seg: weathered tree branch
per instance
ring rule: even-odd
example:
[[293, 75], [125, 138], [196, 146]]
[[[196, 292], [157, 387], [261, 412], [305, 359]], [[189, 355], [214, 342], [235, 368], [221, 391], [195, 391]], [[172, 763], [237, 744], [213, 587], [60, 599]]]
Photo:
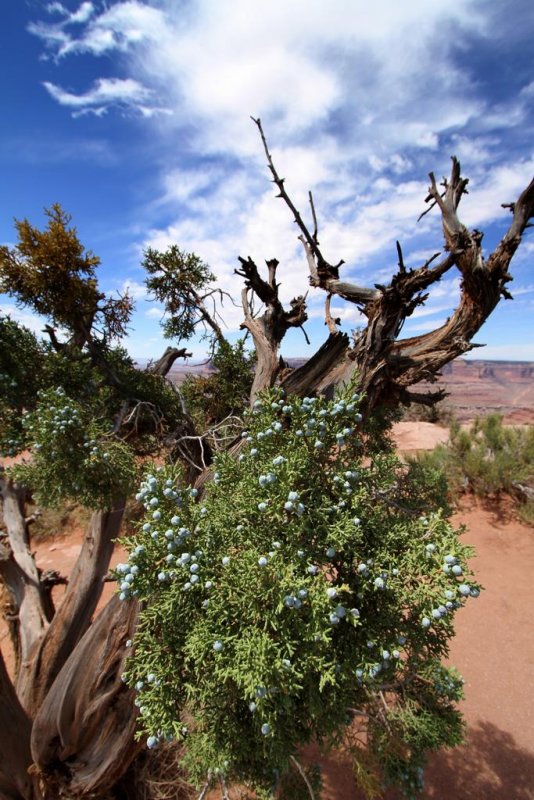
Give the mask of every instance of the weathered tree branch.
[[103, 580], [107, 572], [116, 539], [119, 534], [124, 510], [124, 499], [119, 499], [110, 511], [94, 511], [87, 530], [80, 554], [72, 571], [68, 588], [57, 612], [45, 633], [34, 646], [29, 657], [22, 661], [17, 681], [17, 690], [24, 707], [34, 713], [43, 702], [50, 687], [69, 656], [90, 625], [91, 620], [102, 591]]
[[96, 619], [62, 667], [43, 701], [34, 721], [31, 738], [31, 751], [35, 764], [49, 787], [68, 785], [69, 795], [104, 796], [118, 781], [142, 746], [133, 739], [136, 722], [136, 710], [133, 704], [134, 691], [127, 688], [121, 679], [126, 653], [126, 642], [133, 636], [138, 610], [136, 601], [122, 602], [115, 595]]
[[[322, 288], [330, 298], [334, 294], [357, 305], [368, 320], [366, 328], [357, 334], [352, 348], [346, 350], [344, 362], [340, 360], [315, 383], [316, 390], [325, 390], [356, 371], [366, 398], [365, 403], [369, 410], [379, 404], [394, 405], [408, 402], [412, 395], [406, 391], [408, 387], [423, 380], [432, 380], [445, 364], [476, 346], [472, 340], [502, 297], [511, 298], [505, 284], [511, 280], [508, 266], [534, 213], [534, 179], [523, 192], [516, 203], [505, 204], [513, 213], [512, 225], [486, 263], [482, 251], [482, 235], [478, 230], [469, 231], [458, 217], [458, 208], [462, 197], [467, 191], [468, 180], [462, 177], [459, 160], [453, 157], [450, 177], [443, 180], [441, 192], [431, 172], [427, 201], [430, 210], [435, 207], [440, 209], [447, 255], [435, 265], [436, 254], [418, 269], [407, 269], [399, 242], [397, 244], [398, 268], [389, 285], [372, 289], [339, 281], [339, 267], [343, 262], [334, 267], [327, 262], [320, 250], [317, 239], [317, 220], [312, 200], [314, 234], [310, 232], [288, 194], [275, 166], [259, 119], [255, 119], [262, 141], [270, 172], [282, 198], [289, 208], [300, 231], [299, 238], [304, 247], [312, 285]], [[429, 296], [424, 292], [453, 267], [457, 267], [462, 277], [460, 302], [450, 319], [438, 329], [424, 335], [403, 340], [399, 338], [404, 322]], [[325, 309], [326, 322], [332, 335], [335, 328], [327, 302]], [[429, 402], [438, 402], [442, 394], [435, 393]], [[301, 375], [305, 374], [307, 367], [303, 366]]]
[[0, 496], [2, 500], [4, 522], [8, 533], [9, 549], [3, 544], [0, 559], [0, 571], [11, 597], [16, 618], [13, 628], [17, 639], [16, 648], [19, 664], [27, 662], [36, 645], [48, 628], [49, 620], [46, 609], [46, 601], [35, 560], [29, 548], [29, 535], [24, 513], [24, 490], [7, 477], [0, 477]]
[[282, 387], [287, 393], [302, 396], [315, 393], [323, 390], [336, 380], [332, 376], [337, 374], [340, 368], [344, 371], [346, 364], [346, 358], [349, 347], [349, 339], [347, 335], [338, 331], [332, 334], [328, 338], [310, 359], [301, 367], [292, 371], [281, 383]]
[[[278, 296], [278, 285], [276, 281], [276, 272], [279, 262], [275, 259], [267, 260], [268, 276], [266, 281], [260, 276], [257, 266], [251, 258], [245, 259], [240, 256], [241, 269], [234, 271], [245, 279], [245, 287], [242, 292], [242, 302], [245, 318], [241, 327], [247, 329], [252, 336], [256, 350], [257, 362], [251, 394], [251, 402], [259, 391], [273, 385], [280, 369], [279, 354], [279, 346], [285, 334], [290, 327], [301, 327], [307, 319], [305, 296], [300, 296], [290, 301], [291, 309], [286, 312]], [[253, 292], [266, 307], [262, 316], [254, 317], [248, 292]]]
[[21, 705], [6, 669], [3, 657], [0, 650], [0, 731], [4, 732], [2, 739], [2, 750], [0, 760], [0, 797], [4, 800], [38, 800], [39, 796], [37, 779], [28, 772], [32, 763], [30, 747], [31, 722]]
[[168, 373], [177, 359], [181, 358], [185, 359], [191, 357], [191, 353], [187, 351], [187, 348], [179, 348], [167, 347], [161, 357], [155, 362], [149, 365], [148, 370], [150, 372], [165, 377]]
[[217, 322], [214, 315], [209, 312], [204, 302], [205, 298], [200, 296], [197, 292], [192, 291], [192, 297], [196, 307], [200, 314], [200, 320], [203, 324], [211, 329], [217, 341], [225, 343], [226, 339], [220, 326]]

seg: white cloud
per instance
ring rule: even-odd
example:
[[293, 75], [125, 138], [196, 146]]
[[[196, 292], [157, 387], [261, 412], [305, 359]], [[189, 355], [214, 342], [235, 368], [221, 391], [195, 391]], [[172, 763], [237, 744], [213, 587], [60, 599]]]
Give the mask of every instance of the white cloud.
[[64, 15], [67, 15], [68, 13], [67, 9], [59, 2], [52, 2], [46, 5], [46, 11], [51, 14], [56, 13]]
[[132, 299], [144, 301], [148, 300], [148, 294], [146, 286], [132, 279], [128, 278], [121, 285], [119, 292], [122, 295], [128, 294]]
[[[9, 317], [16, 322], [24, 326], [41, 338], [45, 338], [43, 331], [44, 327], [47, 322], [45, 318], [38, 315], [28, 310], [20, 308], [13, 303], [9, 302], [1, 302], [0, 307], [0, 315]], [[3, 299], [0, 294], [0, 301]]]
[[534, 362], [534, 343], [529, 343], [525, 344], [487, 345], [476, 349], [461, 357], [468, 359], [508, 360], [519, 361], [527, 361]]
[[73, 13], [68, 16], [68, 20], [69, 24], [81, 24], [88, 21], [95, 12], [95, 5], [91, 2], [87, 1], [82, 3], [77, 11]]
[[519, 286], [515, 287], [511, 286], [510, 290], [514, 298], [534, 293], [534, 283], [526, 286]]
[[133, 79], [106, 78], [96, 80], [91, 89], [79, 94], [67, 91], [50, 82], [44, 82], [43, 84], [51, 96], [60, 104], [76, 110], [72, 113], [75, 116], [86, 113], [92, 113], [99, 116], [107, 112], [110, 107], [115, 106], [125, 109], [134, 109], [138, 111], [144, 116], [149, 116], [156, 113], [166, 112], [166, 109], [153, 107], [147, 104], [151, 101], [153, 92]]
[[[161, 11], [137, 0], [128, 0], [111, 5], [97, 15], [95, 5], [91, 2], [83, 2], [75, 12], [71, 13], [60, 3], [49, 4], [46, 9], [50, 13], [59, 13], [64, 17], [60, 22], [50, 23], [31, 23], [28, 27], [29, 31], [43, 40], [46, 46], [53, 51], [56, 58], [61, 58], [67, 55], [81, 53], [90, 53], [96, 56], [101, 56], [114, 50], [127, 51], [130, 47], [148, 40], [156, 40], [162, 32], [164, 17]], [[70, 26], [83, 24], [88, 23], [79, 35], [69, 30]]]
[[[445, 311], [450, 312], [453, 303], [448, 303], [450, 304], [435, 306], [426, 306], [428, 305], [417, 307], [408, 319], [411, 320], [418, 319], [426, 317], [433, 316], [437, 314], [441, 314]], [[434, 324], [432, 323], [426, 323], [429, 324]]]
[[[450, 150], [464, 158], [470, 193], [462, 202], [459, 214], [468, 225], [482, 225], [507, 216], [499, 204], [514, 200], [527, 182], [534, 164], [530, 149], [521, 156], [504, 144], [506, 132], [525, 120], [534, 84], [523, 81], [522, 91], [495, 104], [467, 55], [479, 43], [489, 46], [498, 32], [494, 21], [500, 11], [479, 0], [404, 0], [375, 0], [330, 0], [328, 8], [322, 0], [272, 0], [260, 8], [249, 0], [236, 0], [230, 5], [213, 0], [178, 3], [174, 0], [109, 0], [105, 3], [84, 2], [72, 13], [60, 3], [49, 3], [48, 10], [62, 18], [30, 26], [59, 64], [80, 54], [121, 57], [107, 61], [121, 69], [123, 77], [101, 78], [84, 92], [63, 89], [61, 82], [44, 84], [53, 99], [75, 113], [102, 115], [110, 108], [136, 111], [152, 121], [146, 127], [161, 149], [160, 196], [147, 203], [151, 229], [141, 226], [140, 242], [162, 249], [171, 243], [196, 252], [209, 263], [223, 287], [238, 297], [241, 281], [234, 276], [238, 254], [252, 256], [261, 267], [265, 258], [279, 257], [283, 302], [308, 290], [306, 263], [289, 210], [274, 198], [258, 134], [248, 115], [261, 116], [275, 162], [304, 218], [311, 224], [307, 193], [312, 188], [319, 219], [319, 237], [324, 254], [332, 263], [345, 259], [342, 277], [372, 286], [375, 281], [387, 282], [396, 267], [395, 239], [401, 240], [409, 266], [420, 264], [442, 246], [440, 219], [436, 211], [416, 222], [425, 205], [428, 171], [448, 172]], [[444, 280], [419, 316], [441, 313], [452, 285]], [[324, 298], [320, 292], [309, 292], [310, 316], [317, 318]], [[242, 311], [231, 306], [225, 309], [232, 331], [241, 323]]]
[[161, 320], [164, 316], [164, 309], [161, 307], [150, 307], [145, 313], [145, 317], [150, 319], [154, 319]]
[[515, 201], [521, 192], [525, 188], [534, 172], [534, 153], [531, 157], [512, 162], [503, 163], [479, 173], [469, 184], [469, 193], [462, 201], [459, 212], [463, 222], [470, 226], [480, 226], [501, 218], [512, 221], [510, 211], [502, 208], [501, 204]]

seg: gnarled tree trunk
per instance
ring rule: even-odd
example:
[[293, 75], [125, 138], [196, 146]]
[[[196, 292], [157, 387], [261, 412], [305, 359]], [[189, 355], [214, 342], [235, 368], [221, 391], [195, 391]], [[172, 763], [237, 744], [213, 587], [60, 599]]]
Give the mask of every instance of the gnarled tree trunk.
[[38, 779], [30, 771], [32, 764], [32, 759], [30, 747], [31, 721], [20, 703], [6, 669], [3, 657], [0, 652], [0, 730], [1, 744], [0, 767], [0, 799], [5, 800], [39, 800], [40, 796]]
[[127, 650], [126, 643], [133, 635], [137, 616], [137, 605], [136, 601], [125, 603], [114, 596], [94, 622], [69, 657], [50, 688], [35, 717], [31, 734], [31, 754], [45, 788], [44, 798], [54, 798], [66, 786], [70, 795], [103, 795], [118, 782], [141, 747], [134, 739], [137, 711], [133, 703], [135, 692], [127, 688], [121, 679]]
[[119, 534], [124, 510], [124, 499], [120, 499], [110, 511], [94, 511], [87, 529], [81, 551], [73, 569], [66, 594], [58, 610], [46, 631], [36, 643], [29, 659], [22, 663], [17, 679], [17, 691], [22, 703], [31, 714], [38, 710], [57, 675], [89, 626], [102, 591], [102, 583], [108, 569], [115, 541]]

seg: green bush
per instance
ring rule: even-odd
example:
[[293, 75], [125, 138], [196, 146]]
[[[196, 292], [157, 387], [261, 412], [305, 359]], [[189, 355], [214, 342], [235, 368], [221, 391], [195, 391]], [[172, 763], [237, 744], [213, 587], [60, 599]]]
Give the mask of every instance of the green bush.
[[74, 501], [90, 508], [108, 508], [120, 497], [126, 497], [137, 477], [137, 468], [132, 449], [116, 437], [107, 420], [98, 419], [93, 416], [91, 408], [68, 397], [61, 386], [54, 390], [41, 391], [38, 395], [38, 402], [35, 410], [23, 416], [22, 423], [24, 440], [18, 446], [32, 449], [33, 456], [31, 462], [15, 466], [12, 470], [15, 479], [23, 485], [31, 487], [37, 502], [46, 506], [58, 508], [66, 501]]
[[[240, 457], [217, 455], [212, 480], [201, 498], [195, 490], [180, 490], [173, 468], [160, 468], [147, 475], [137, 496], [146, 511], [135, 535], [124, 540], [130, 554], [128, 563], [116, 567], [121, 599], [142, 599], [142, 608], [124, 679], [139, 692], [140, 732], [151, 748], [171, 737], [186, 743], [184, 762], [193, 783], [201, 787], [209, 774], [249, 785], [261, 797], [294, 797], [295, 758], [302, 743], [318, 740], [326, 749], [342, 746], [351, 751], [357, 774], [363, 763], [371, 764], [379, 786], [400, 785], [407, 797], [415, 797], [421, 786], [425, 753], [461, 741], [462, 719], [454, 704], [462, 695], [461, 679], [440, 663], [447, 654], [456, 610], [480, 591], [466, 563], [472, 551], [463, 545], [439, 505], [439, 480], [426, 491], [416, 491], [425, 481], [410, 481], [405, 468], [388, 448], [367, 447], [366, 426], [358, 411], [359, 398], [349, 389], [336, 400], [284, 398], [278, 390], [262, 396], [247, 417]], [[367, 746], [351, 734], [356, 719], [366, 721]]]
[[[502, 415], [492, 414], [484, 418], [475, 420], [467, 431], [456, 422], [451, 426], [449, 444], [439, 445], [431, 453], [420, 453], [415, 460], [426, 469], [440, 471], [446, 476], [453, 496], [468, 491], [480, 497], [497, 496], [503, 492], [517, 498], [516, 484], [532, 485], [534, 478], [534, 426], [518, 427], [504, 426]], [[534, 520], [534, 502], [526, 501], [517, 505], [520, 514], [526, 522]]]

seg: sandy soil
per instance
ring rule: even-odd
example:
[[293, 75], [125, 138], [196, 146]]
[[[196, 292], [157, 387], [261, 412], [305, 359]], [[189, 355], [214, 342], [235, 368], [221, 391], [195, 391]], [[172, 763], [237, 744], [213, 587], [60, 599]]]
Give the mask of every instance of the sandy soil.
[[[478, 599], [469, 603], [457, 614], [457, 634], [452, 642], [450, 660], [464, 676], [466, 697], [461, 706], [469, 729], [466, 746], [432, 756], [426, 775], [426, 795], [433, 800], [532, 800], [534, 796], [534, 638], [530, 616], [534, 603], [534, 583], [531, 578], [534, 567], [534, 530], [479, 505], [472, 505], [456, 514], [455, 523], [466, 523], [465, 541], [475, 546], [478, 555], [473, 561], [477, 577], [486, 589]], [[323, 762], [327, 800], [363, 800], [363, 796], [352, 785], [350, 765], [330, 760]], [[399, 795], [391, 791], [385, 797], [392, 800]]]
[[[449, 752], [438, 753], [431, 759], [426, 778], [427, 797], [431, 800], [534, 800], [534, 632], [531, 619], [534, 600], [534, 529], [522, 525], [503, 509], [491, 509], [472, 503], [456, 513], [455, 522], [466, 524], [465, 540], [476, 547], [477, 556], [474, 562], [477, 577], [485, 588], [480, 598], [471, 601], [457, 616], [457, 633], [451, 647], [450, 660], [464, 675], [466, 698], [462, 705], [468, 726], [468, 740], [465, 746]], [[56, 568], [63, 574], [69, 573], [81, 547], [84, 534], [77, 532], [65, 538], [60, 537], [37, 543], [35, 547], [37, 562], [41, 568]], [[349, 764], [329, 758], [322, 761], [325, 785], [325, 800], [363, 800], [363, 796], [355, 789]], [[447, 430], [427, 423], [400, 423], [394, 432], [400, 450], [413, 451], [427, 448], [447, 439]], [[118, 549], [113, 558], [113, 565], [124, 559], [124, 554]], [[113, 584], [106, 584], [103, 603], [113, 591]], [[6, 644], [6, 628], [0, 628], [3, 651]], [[387, 800], [394, 800], [399, 796], [393, 792], [386, 794]], [[55, 601], [60, 602], [61, 586]]]
[[449, 429], [427, 422], [419, 421], [417, 422], [400, 422], [395, 424], [393, 428], [393, 439], [396, 445], [397, 449], [401, 452], [413, 454], [418, 451], [425, 450], [430, 450], [439, 444], [447, 442], [449, 438]]

